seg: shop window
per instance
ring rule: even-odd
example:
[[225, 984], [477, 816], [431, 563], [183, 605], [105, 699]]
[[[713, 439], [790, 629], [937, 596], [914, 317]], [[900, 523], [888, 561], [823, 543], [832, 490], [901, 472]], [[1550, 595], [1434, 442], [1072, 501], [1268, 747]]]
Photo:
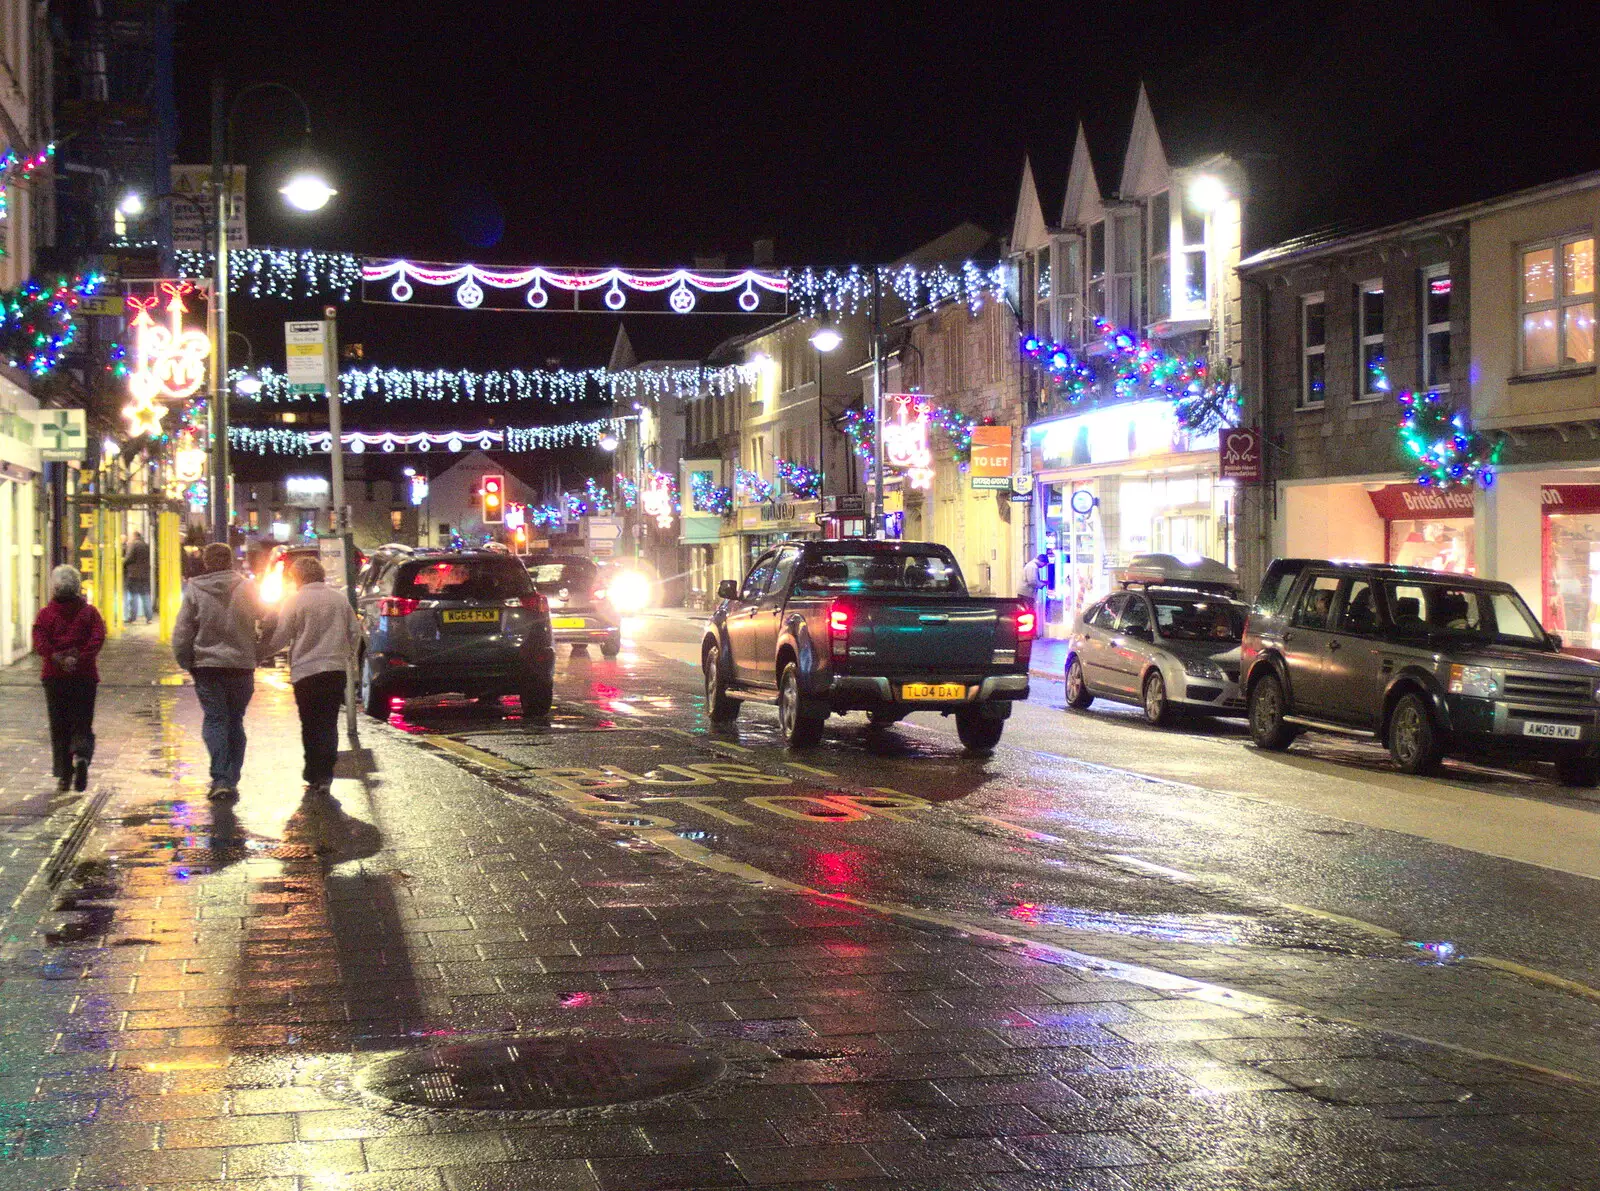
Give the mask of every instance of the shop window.
[[1167, 318], [1171, 309], [1171, 232], [1170, 192], [1163, 191], [1149, 199], [1148, 230], [1148, 321], [1154, 322]]
[[1395, 564], [1470, 575], [1474, 570], [1474, 536], [1473, 521], [1468, 518], [1433, 520], [1395, 520], [1388, 523], [1388, 561]]
[[1324, 296], [1320, 293], [1304, 295], [1301, 299], [1301, 328], [1302, 362], [1301, 387], [1297, 402], [1300, 408], [1320, 408], [1324, 404], [1326, 375], [1326, 325]]
[[1594, 365], [1594, 238], [1590, 237], [1562, 239], [1522, 248], [1521, 257], [1520, 298], [1521, 316], [1521, 370], [1527, 374]]
[[1386, 373], [1384, 321], [1384, 289], [1382, 280], [1364, 282], [1357, 291], [1357, 328], [1359, 339], [1360, 374], [1357, 380], [1356, 393], [1358, 400], [1375, 400], [1384, 394], [1387, 384]]
[[1451, 351], [1451, 327], [1450, 310], [1452, 283], [1449, 266], [1440, 264], [1425, 270], [1422, 277], [1423, 331], [1421, 346], [1421, 381], [1425, 388], [1436, 391], [1447, 391], [1449, 386]]
[[1600, 650], [1600, 512], [1546, 515], [1545, 528], [1547, 535], [1545, 590], [1545, 629], [1562, 634], [1566, 646]]

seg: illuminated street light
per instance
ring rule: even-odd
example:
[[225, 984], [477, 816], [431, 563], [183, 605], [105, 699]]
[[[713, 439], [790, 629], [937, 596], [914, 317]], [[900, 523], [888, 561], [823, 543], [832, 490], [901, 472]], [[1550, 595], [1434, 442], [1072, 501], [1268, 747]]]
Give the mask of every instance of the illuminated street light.
[[243, 375], [237, 380], [233, 387], [235, 393], [245, 397], [255, 397], [261, 390], [264, 384], [259, 377], [252, 375]]
[[1222, 180], [1213, 175], [1200, 175], [1191, 181], [1188, 190], [1189, 201], [1195, 210], [1202, 213], [1210, 213], [1230, 197]]
[[117, 211], [126, 216], [138, 216], [143, 214], [146, 208], [145, 200], [139, 193], [130, 191], [118, 202]]
[[605, 451], [612, 452], [617, 450], [620, 444], [619, 438], [613, 433], [608, 432], [599, 439], [598, 445]]
[[839, 347], [843, 341], [843, 336], [837, 329], [824, 323], [810, 336], [810, 342], [818, 352], [830, 353]]
[[312, 212], [322, 209], [338, 192], [324, 179], [316, 174], [307, 172], [294, 175], [278, 190], [289, 204], [298, 210]]

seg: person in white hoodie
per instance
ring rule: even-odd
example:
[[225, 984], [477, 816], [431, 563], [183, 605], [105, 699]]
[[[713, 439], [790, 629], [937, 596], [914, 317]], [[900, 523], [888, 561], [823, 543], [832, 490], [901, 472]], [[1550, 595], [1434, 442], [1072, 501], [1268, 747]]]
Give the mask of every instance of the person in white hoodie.
[[233, 569], [233, 552], [226, 543], [210, 543], [202, 551], [203, 573], [187, 581], [173, 632], [173, 648], [178, 664], [193, 675], [196, 693], [203, 712], [202, 736], [210, 756], [211, 800], [237, 798], [247, 739], [242, 721], [253, 694], [258, 642], [257, 623], [262, 613], [255, 584]]
[[293, 563], [298, 589], [285, 601], [276, 628], [262, 649], [263, 657], [289, 650], [291, 680], [299, 713], [305, 759], [303, 776], [309, 796], [330, 794], [338, 750], [338, 717], [345, 698], [347, 672], [354, 659], [359, 639], [359, 624], [346, 594], [326, 585], [324, 568], [316, 558], [304, 557]]

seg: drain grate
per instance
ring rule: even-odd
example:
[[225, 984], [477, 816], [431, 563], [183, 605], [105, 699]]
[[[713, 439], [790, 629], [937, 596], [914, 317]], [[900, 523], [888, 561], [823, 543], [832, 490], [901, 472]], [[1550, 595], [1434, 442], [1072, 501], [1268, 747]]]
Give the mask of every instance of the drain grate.
[[439, 1110], [534, 1112], [618, 1104], [693, 1091], [715, 1082], [726, 1071], [723, 1059], [684, 1045], [646, 1040], [608, 1038], [520, 1037], [415, 1049], [381, 1060], [360, 1071], [354, 1082], [359, 1091], [395, 1103]]

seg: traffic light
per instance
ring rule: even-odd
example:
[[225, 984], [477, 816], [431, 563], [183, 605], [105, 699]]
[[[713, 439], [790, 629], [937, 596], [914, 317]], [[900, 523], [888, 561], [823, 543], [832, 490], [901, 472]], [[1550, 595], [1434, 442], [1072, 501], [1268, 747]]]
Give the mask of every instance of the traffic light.
[[504, 475], [487, 475], [483, 477], [481, 493], [482, 505], [482, 519], [485, 524], [503, 524], [505, 507], [504, 496]]

